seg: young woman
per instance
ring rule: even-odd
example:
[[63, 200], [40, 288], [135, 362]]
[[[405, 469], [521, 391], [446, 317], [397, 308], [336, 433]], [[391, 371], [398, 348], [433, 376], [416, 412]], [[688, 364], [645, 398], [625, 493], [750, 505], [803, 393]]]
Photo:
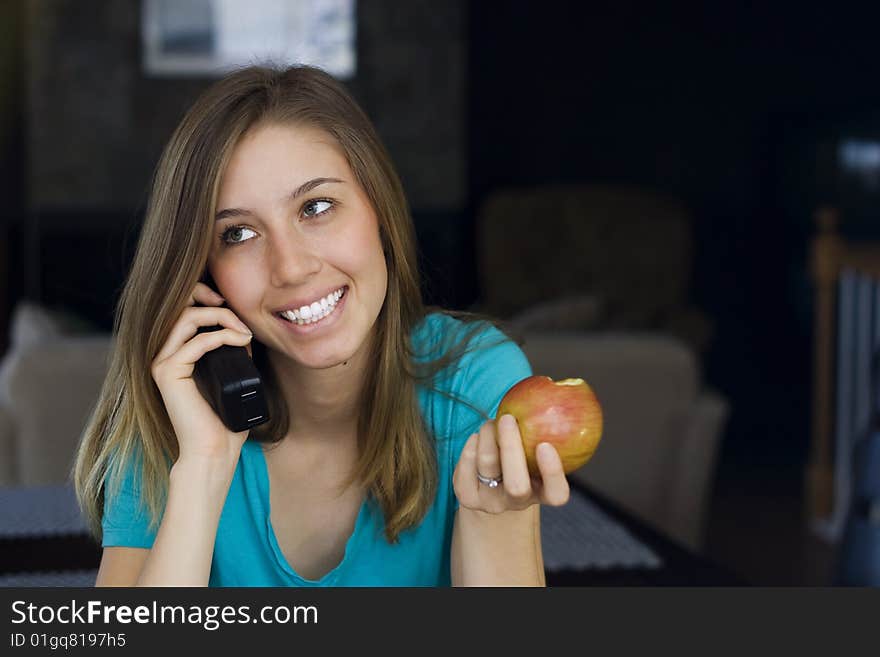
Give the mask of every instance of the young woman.
[[[564, 505], [570, 493], [557, 452], [548, 444], [538, 448], [541, 477], [530, 478], [516, 422], [511, 416], [493, 419], [501, 398], [512, 385], [533, 372], [519, 347], [487, 318], [423, 306], [413, 225], [399, 179], [370, 122], [341, 84], [319, 69], [303, 66], [282, 70], [254, 67], [235, 72], [212, 86], [184, 117], [161, 157], [133, 264], [120, 300], [114, 328], [116, 342], [108, 375], [82, 440], [75, 471], [78, 496], [104, 549], [97, 585], [341, 586], [544, 585], [538, 504]], [[271, 420], [246, 432], [230, 432], [201, 395], [192, 377], [196, 360], [222, 344], [246, 346], [263, 379]], [[197, 334], [199, 327], [216, 325], [223, 330]]]

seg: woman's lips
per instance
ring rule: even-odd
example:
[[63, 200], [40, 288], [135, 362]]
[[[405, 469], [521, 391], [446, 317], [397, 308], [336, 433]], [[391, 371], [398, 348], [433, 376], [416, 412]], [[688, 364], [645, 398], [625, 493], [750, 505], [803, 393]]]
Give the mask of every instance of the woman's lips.
[[[342, 285], [332, 290], [325, 295], [317, 299], [318, 305], [326, 298], [328, 298], [340, 292], [340, 298], [348, 289], [348, 285]], [[305, 307], [311, 307], [314, 302], [310, 302], [308, 303], [302, 303], [298, 305], [292, 305], [281, 310], [275, 311], [275, 314], [280, 315], [285, 312], [298, 311]]]
[[278, 321], [284, 324], [287, 329], [299, 334], [308, 334], [328, 328], [336, 323], [341, 315], [348, 298], [348, 286], [344, 286], [342, 295], [336, 303], [331, 313], [316, 322], [301, 325], [286, 319], [279, 315], [275, 315]]

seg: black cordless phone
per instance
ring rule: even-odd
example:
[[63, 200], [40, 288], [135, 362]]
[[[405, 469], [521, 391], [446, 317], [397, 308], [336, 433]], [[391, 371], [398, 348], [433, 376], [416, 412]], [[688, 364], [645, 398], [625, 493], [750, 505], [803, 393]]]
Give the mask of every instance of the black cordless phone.
[[[195, 364], [193, 376], [200, 391], [230, 431], [239, 432], [262, 424], [270, 420], [260, 374], [244, 347], [225, 345], [225, 344], [204, 354]], [[197, 334], [219, 330], [225, 327], [216, 325], [198, 328]], [[215, 290], [212, 280], [202, 280]]]

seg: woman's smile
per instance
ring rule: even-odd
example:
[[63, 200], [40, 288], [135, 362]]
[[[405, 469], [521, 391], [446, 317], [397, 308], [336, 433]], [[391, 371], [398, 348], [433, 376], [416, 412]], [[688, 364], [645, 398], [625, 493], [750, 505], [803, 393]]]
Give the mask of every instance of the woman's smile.
[[285, 329], [299, 335], [310, 335], [318, 333], [325, 333], [338, 324], [341, 320], [347, 296], [348, 286], [344, 286], [341, 290], [341, 294], [335, 302], [329, 303], [318, 311], [318, 319], [315, 319], [314, 310], [309, 320], [297, 319], [291, 311], [275, 317], [283, 324]]

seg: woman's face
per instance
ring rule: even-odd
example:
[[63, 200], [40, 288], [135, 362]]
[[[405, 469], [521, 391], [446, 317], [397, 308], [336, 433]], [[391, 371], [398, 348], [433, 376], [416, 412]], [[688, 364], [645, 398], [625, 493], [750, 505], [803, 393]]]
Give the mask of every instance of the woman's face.
[[[377, 217], [367, 196], [357, 183], [340, 148], [330, 136], [315, 128], [270, 124], [251, 129], [236, 146], [220, 183], [213, 239], [207, 267], [226, 303], [270, 352], [277, 352], [308, 368], [327, 368], [348, 360], [366, 344], [384, 301], [387, 288], [387, 270], [380, 238]], [[283, 319], [278, 315], [281, 310], [294, 310], [303, 324], [293, 316]]]

